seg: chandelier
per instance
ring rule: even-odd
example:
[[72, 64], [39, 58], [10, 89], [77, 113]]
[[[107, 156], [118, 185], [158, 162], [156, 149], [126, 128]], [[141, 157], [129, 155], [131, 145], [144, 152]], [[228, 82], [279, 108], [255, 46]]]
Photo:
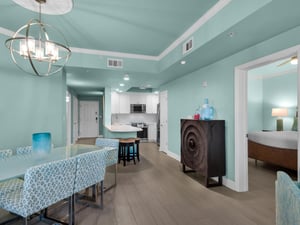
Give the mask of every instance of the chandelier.
[[14, 63], [21, 69], [26, 72], [39, 76], [47, 76], [59, 72], [67, 62], [71, 54], [71, 50], [69, 48], [66, 40], [61, 32], [50, 25], [42, 23], [41, 18], [41, 4], [46, 3], [46, 0], [34, 0], [39, 3], [39, 19], [32, 19], [25, 25], [18, 29], [12, 37], [6, 40], [5, 45], [10, 51], [11, 57]]

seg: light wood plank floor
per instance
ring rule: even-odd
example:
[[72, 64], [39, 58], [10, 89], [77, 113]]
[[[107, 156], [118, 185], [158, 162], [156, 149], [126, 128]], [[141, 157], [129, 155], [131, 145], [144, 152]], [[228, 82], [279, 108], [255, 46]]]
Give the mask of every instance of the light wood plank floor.
[[[103, 210], [89, 207], [82, 210], [76, 214], [77, 221], [77, 225], [196, 225], [275, 225], [275, 203], [274, 182], [276, 178], [276, 174], [274, 168], [269, 167], [261, 163], [256, 167], [253, 160], [249, 160], [249, 177], [250, 191], [245, 193], [237, 193], [225, 187], [219, 187], [207, 188], [203, 186], [204, 182], [204, 178], [196, 174], [185, 174], [181, 172], [181, 166], [179, 162], [158, 151], [158, 147], [153, 143], [141, 143], [140, 147], [141, 155], [141, 161], [134, 165], [132, 161], [124, 168], [120, 163], [118, 166], [118, 183], [117, 187], [105, 193]], [[111, 169], [108, 169], [108, 179], [112, 173]], [[21, 224], [19, 220], [9, 224]], [[59, 210], [63, 217], [65, 211]], [[42, 221], [35, 224], [45, 224]]]

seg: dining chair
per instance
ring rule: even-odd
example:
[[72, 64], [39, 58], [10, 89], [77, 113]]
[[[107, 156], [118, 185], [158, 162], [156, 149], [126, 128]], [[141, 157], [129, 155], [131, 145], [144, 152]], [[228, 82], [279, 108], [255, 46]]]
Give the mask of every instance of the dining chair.
[[119, 143], [119, 139], [101, 138], [96, 138], [95, 145], [101, 147], [112, 147], [116, 149], [110, 150], [106, 150], [105, 158], [106, 164], [106, 166], [109, 166], [117, 164], [118, 160], [118, 153]]
[[32, 153], [32, 146], [20, 146], [22, 147], [17, 147], [16, 150], [16, 154], [19, 155], [24, 155]]
[[[76, 169], [76, 158], [71, 158], [69, 159], [61, 160], [35, 166], [28, 169], [25, 174], [24, 183], [22, 189], [12, 191], [0, 196], [0, 207], [24, 218], [24, 225], [27, 225], [28, 217], [64, 199], [69, 198], [69, 224], [72, 224], [72, 219], [71, 196], [73, 195], [73, 191]], [[44, 214], [39, 217], [44, 220]], [[58, 220], [54, 219], [52, 220], [56, 221]]]
[[[22, 179], [14, 178], [16, 179], [12, 179], [5, 181], [0, 182], [0, 196], [6, 193], [14, 190], [21, 189], [23, 185], [23, 181]], [[13, 155], [13, 151], [10, 149], [6, 149], [4, 150], [0, 150], [0, 164], [2, 159], [3, 160], [4, 160], [12, 156]]]
[[[105, 161], [105, 152], [101, 150], [86, 153], [76, 156], [77, 162], [77, 166], [75, 180], [74, 190], [74, 194], [86, 189], [86, 188], [93, 187], [93, 201], [97, 201], [97, 196], [95, 192], [96, 188], [96, 184], [100, 183], [100, 197], [101, 195], [100, 205], [92, 205], [98, 207], [103, 208], [103, 181], [104, 179], [106, 166]], [[75, 194], [73, 197], [73, 204], [75, 201]], [[74, 209], [74, 203], [73, 205], [73, 211]]]
[[108, 167], [114, 165], [114, 175], [115, 173], [114, 179], [114, 183], [110, 186], [105, 188], [105, 192], [116, 186], [117, 182], [117, 165], [118, 159], [119, 143], [119, 139], [105, 138], [96, 138], [95, 143], [96, 146], [103, 147], [111, 147], [115, 149], [106, 149], [102, 150], [105, 151], [105, 159], [106, 167]]
[[5, 150], [0, 150], [0, 159], [4, 159], [12, 156], [13, 155], [13, 151], [10, 149], [3, 149]]

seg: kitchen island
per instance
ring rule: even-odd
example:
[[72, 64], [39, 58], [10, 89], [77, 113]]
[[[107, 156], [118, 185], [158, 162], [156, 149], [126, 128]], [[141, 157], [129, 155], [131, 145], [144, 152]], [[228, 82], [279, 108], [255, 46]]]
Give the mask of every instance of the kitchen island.
[[111, 124], [113, 125], [108, 125], [104, 127], [106, 128], [105, 131], [104, 136], [108, 138], [135, 138], [137, 137], [137, 133], [138, 131], [142, 131], [142, 129], [138, 127], [134, 127], [130, 125], [116, 124]]

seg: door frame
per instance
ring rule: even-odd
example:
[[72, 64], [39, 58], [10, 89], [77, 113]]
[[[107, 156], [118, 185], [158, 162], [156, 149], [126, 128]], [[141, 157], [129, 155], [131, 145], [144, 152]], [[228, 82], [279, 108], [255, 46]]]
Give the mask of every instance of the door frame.
[[[160, 151], [164, 152], [168, 154], [169, 153], [168, 148], [168, 91], [166, 90], [159, 92], [160, 113], [160, 146], [159, 151]], [[167, 142], [166, 146], [162, 146], [163, 141], [161, 137], [162, 137], [162, 132], [163, 134], [161, 127], [162, 127], [161, 125], [163, 116], [166, 118], [167, 118], [166, 125], [165, 133], [163, 135], [165, 136], [166, 140], [163, 140]], [[162, 109], [162, 105], [165, 105], [166, 107], [165, 115], [163, 115], [163, 114], [161, 110]], [[166, 96], [166, 101], [162, 101], [162, 96]]]
[[71, 93], [70, 95], [69, 91], [66, 91], [65, 101], [66, 103], [66, 144], [67, 146], [71, 145], [72, 139], [72, 124], [71, 117], [72, 119], [71, 113], [72, 115], [71, 100]]
[[[255, 68], [295, 55], [300, 59], [300, 45], [298, 45], [276, 53], [275, 53], [235, 67], [235, 96], [234, 100], [235, 104], [235, 191], [241, 192], [248, 191], [248, 155], [247, 136], [246, 138], [248, 127], [248, 97], [247, 90], [248, 80], [247, 82], [248, 71]], [[299, 89], [300, 85], [300, 69], [299, 62], [297, 67], [298, 81], [298, 91], [297, 93], [298, 97], [297, 101], [299, 110], [300, 99], [299, 95], [300, 93]], [[300, 132], [298, 132], [298, 180], [300, 180], [299, 169], [300, 156], [299, 152], [300, 146]], [[298, 125], [300, 120], [298, 116]]]

